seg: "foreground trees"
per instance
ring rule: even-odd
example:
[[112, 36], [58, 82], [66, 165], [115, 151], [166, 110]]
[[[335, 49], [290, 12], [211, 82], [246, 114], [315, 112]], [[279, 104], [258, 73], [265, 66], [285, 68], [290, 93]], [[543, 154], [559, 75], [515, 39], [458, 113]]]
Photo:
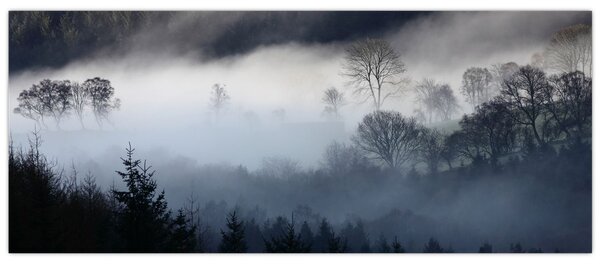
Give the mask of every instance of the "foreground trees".
[[400, 54], [395, 51], [386, 40], [378, 39], [364, 39], [352, 44], [346, 51], [345, 62], [343, 66], [343, 73], [355, 87], [355, 94], [364, 97], [364, 101], [371, 100], [376, 111], [380, 110], [386, 99], [400, 93], [406, 80], [400, 76], [406, 71], [404, 63], [400, 60]]

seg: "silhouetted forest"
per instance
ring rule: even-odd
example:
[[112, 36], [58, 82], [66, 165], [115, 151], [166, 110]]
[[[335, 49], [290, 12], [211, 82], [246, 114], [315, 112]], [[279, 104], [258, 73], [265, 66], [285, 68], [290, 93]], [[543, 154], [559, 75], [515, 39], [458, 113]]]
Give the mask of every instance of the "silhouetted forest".
[[[411, 86], [402, 56], [386, 38], [370, 38], [382, 33], [386, 25], [395, 25], [409, 18], [387, 13], [374, 13], [391, 17], [372, 20], [376, 30], [366, 26], [334, 36], [329, 34], [347, 23], [352, 26], [373, 14], [335, 12], [314, 21], [296, 12], [237, 14], [245, 18], [219, 24], [227, 33], [205, 43], [188, 33], [215, 18], [215, 13], [135, 12], [10, 12], [10, 67], [11, 71], [41, 67], [58, 67], [96, 52], [130, 53], [110, 45], [134, 47], [130, 42], [144, 42], [146, 33], [164, 38], [177, 37], [176, 44], [203, 48], [209, 54], [227, 55], [268, 44], [301, 39], [308, 42], [353, 41], [345, 46], [340, 72], [356, 100], [372, 103], [368, 112], [361, 112], [347, 139], [333, 132], [337, 137], [326, 146], [316, 166], [307, 168], [286, 157], [264, 157], [262, 166], [252, 170], [240, 164], [202, 162], [199, 166], [186, 156], [159, 155], [150, 165], [140, 154], [134, 133], [127, 134], [132, 143], [121, 146], [119, 155], [107, 150], [112, 159], [94, 161], [97, 169], [83, 172], [75, 165], [61, 164], [42, 150], [44, 142], [41, 131], [49, 131], [47, 119], [55, 121], [54, 138], [95, 145], [94, 138], [76, 139], [77, 135], [103, 136], [121, 131], [101, 131], [105, 123], [111, 124], [111, 114], [130, 102], [116, 98], [112, 81], [99, 77], [78, 81], [32, 74], [36, 81], [18, 94], [13, 112], [37, 126], [20, 145], [10, 139], [8, 152], [9, 212], [9, 251], [16, 253], [32, 252], [299, 253], [495, 253], [592, 252], [592, 108], [591, 25], [578, 24], [556, 30], [541, 53], [535, 53], [524, 66], [510, 61], [486, 67], [466, 67], [459, 90], [471, 111], [464, 112], [450, 84], [426, 77]], [[323, 123], [343, 128], [343, 109], [348, 103], [349, 95], [332, 86], [321, 93]], [[210, 89], [210, 124], [199, 128], [221, 132], [232, 128], [221, 126], [232, 95], [225, 84], [215, 83]], [[144, 114], [130, 119], [148, 119], [152, 130], [168, 129], [145, 110], [152, 107], [166, 112], [162, 96], [132, 107]], [[413, 116], [392, 109], [392, 99], [409, 91], [416, 94]], [[330, 21], [323, 30], [313, 25], [286, 35], [282, 23]], [[221, 144], [259, 156], [267, 151], [247, 148], [225, 135], [213, 139]], [[179, 140], [209, 152], [218, 152], [194, 141], [198, 126], [189, 126]], [[118, 166], [112, 185], [98, 184], [95, 177]], [[270, 112], [277, 126], [285, 126], [286, 109], [278, 108]], [[80, 131], [63, 131], [61, 126], [70, 116], [79, 120]], [[99, 130], [91, 132], [86, 129], [85, 115], [93, 115]], [[281, 137], [292, 145], [295, 136], [313, 128], [305, 124], [304, 130]], [[256, 113], [244, 112], [244, 119], [255, 126]], [[174, 136], [148, 137], [168, 145]], [[267, 27], [259, 37], [247, 32]], [[238, 39], [251, 39], [247, 45], [240, 45]], [[148, 131], [135, 127], [138, 137]], [[291, 132], [302, 124], [281, 131]]]

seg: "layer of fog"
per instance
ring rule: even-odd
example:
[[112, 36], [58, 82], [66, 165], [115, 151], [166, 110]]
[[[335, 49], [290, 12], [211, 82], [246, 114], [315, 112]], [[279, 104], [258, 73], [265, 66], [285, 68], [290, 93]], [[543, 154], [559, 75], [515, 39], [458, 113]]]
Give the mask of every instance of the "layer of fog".
[[[242, 191], [245, 187], [225, 179], [203, 181], [208, 164], [242, 165], [253, 171], [260, 168], [263, 158], [277, 156], [299, 161], [303, 169], [317, 168], [326, 145], [333, 141], [348, 141], [361, 117], [370, 111], [370, 104], [358, 104], [340, 72], [344, 48], [349, 43], [311, 44], [289, 43], [260, 47], [246, 54], [207, 61], [198, 61], [196, 56], [173, 56], [165, 47], [165, 53], [147, 53], [142, 49], [117, 58], [101, 53], [94, 59], [74, 62], [64, 68], [22, 72], [9, 77], [9, 109], [15, 108], [18, 92], [45, 78], [79, 81], [98, 76], [110, 80], [122, 102], [122, 108], [111, 116], [114, 124], [98, 131], [90, 114], [85, 120], [88, 130], [81, 131], [74, 117], [63, 125], [63, 131], [54, 131], [52, 120], [47, 120], [50, 130], [42, 131], [44, 142], [41, 150], [68, 170], [72, 163], [82, 172], [91, 171], [103, 187], [120, 180], [114, 171], [122, 168], [119, 157], [124, 155], [124, 148], [129, 141], [137, 148], [136, 156], [156, 166], [159, 185], [165, 187], [170, 204], [181, 207], [187, 195], [197, 184], [208, 183], [217, 185], [202, 187], [206, 192], [202, 199], [226, 199], [231, 203], [244, 201], [265, 203], [266, 198], [253, 200], [251, 196], [266, 195]], [[559, 28], [587, 19], [587, 13], [565, 13], [487, 12], [483, 13], [438, 13], [416, 20], [404, 27], [390, 32], [387, 37], [401, 53], [408, 69], [407, 75], [415, 81], [427, 76], [449, 83], [460, 99], [459, 87], [464, 70], [472, 66], [488, 66], [494, 63], [513, 61], [524, 65], [533, 53], [541, 51], [552, 33]], [[330, 214], [325, 216], [340, 220], [345, 214], [373, 215], [387, 208], [404, 208], [441, 218], [445, 215], [456, 221], [473, 208], [485, 208], [475, 204], [467, 197], [440, 211], [439, 205], [411, 209], [410, 191], [402, 193], [395, 187], [389, 190], [374, 190], [359, 192], [370, 196], [355, 197], [342, 207], [339, 200], [319, 206], [319, 202], [306, 197], [304, 202]], [[342, 109], [343, 124], [326, 121], [322, 115], [321, 92], [330, 87], [337, 87], [346, 93], [350, 103]], [[224, 83], [232, 99], [223, 117], [216, 121], [208, 106], [211, 86], [215, 83]], [[26, 142], [26, 134], [33, 129], [33, 122], [10, 112], [8, 126], [17, 145]], [[387, 102], [385, 108], [411, 115], [415, 105], [411, 94], [408, 90], [403, 96]], [[288, 197], [272, 197], [281, 203], [269, 209], [277, 213], [284, 212], [284, 204], [300, 202]], [[515, 203], [507, 200], [512, 196], [504, 193], [496, 200], [505, 210]], [[272, 114], [277, 108], [286, 110], [283, 123]], [[473, 193], [479, 197], [478, 188], [473, 187], [463, 193]], [[518, 213], [513, 212], [497, 219], [509, 219]], [[462, 109], [467, 112], [469, 108], [463, 101]], [[478, 211], [479, 218], [489, 211]], [[233, 192], [239, 195], [226, 197]]]

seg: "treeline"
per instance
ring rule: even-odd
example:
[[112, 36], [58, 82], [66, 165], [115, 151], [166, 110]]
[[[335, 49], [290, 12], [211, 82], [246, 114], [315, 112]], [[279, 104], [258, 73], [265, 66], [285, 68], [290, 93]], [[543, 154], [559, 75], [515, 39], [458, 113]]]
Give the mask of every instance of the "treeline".
[[[11, 252], [398, 252], [455, 252], [451, 244], [443, 244], [435, 238], [414, 245], [414, 235], [409, 242], [405, 236], [411, 232], [431, 230], [438, 225], [419, 218], [408, 212], [394, 212], [378, 220], [369, 221], [355, 220], [336, 227], [325, 218], [313, 213], [308, 209], [297, 208], [289, 217], [266, 218], [247, 211], [241, 216], [237, 214], [246, 209], [208, 203], [205, 209], [199, 210], [194, 201], [173, 213], [167, 204], [164, 191], [159, 191], [151, 166], [133, 157], [134, 150], [130, 145], [122, 161], [124, 169], [116, 173], [123, 179], [123, 188], [112, 187], [106, 192], [96, 185], [91, 173], [80, 178], [75, 168], [69, 173], [50, 162], [39, 151], [41, 140], [35, 133], [27, 150], [17, 149], [11, 145], [9, 151], [9, 246]], [[571, 192], [591, 194], [591, 147], [585, 142], [562, 147], [559, 152], [529, 153], [521, 159], [514, 159], [502, 165], [500, 170], [479, 162], [440, 173], [439, 177], [426, 177], [414, 171], [408, 173], [408, 178], [400, 177], [392, 171], [363, 167], [364, 163], [353, 158], [335, 161], [335, 154], [331, 154], [329, 162], [320, 170], [310, 173], [303, 183], [288, 178], [298, 190], [329, 189], [343, 181], [355, 181], [354, 177], [360, 177], [364, 182], [382, 181], [380, 177], [389, 177], [380, 184], [397, 186], [406, 185], [425, 196], [436, 195], [435, 185], [449, 190], [480, 177], [506, 177], [521, 178], [539, 188], [559, 191], [535, 191], [531, 197], [551, 195], [561, 193], [563, 199], [572, 200]], [[483, 241], [479, 252], [509, 252], [502, 246], [493, 250], [491, 243]], [[542, 252], [541, 248], [526, 249], [519, 243], [510, 246], [510, 252]], [[200, 221], [205, 217], [221, 218], [222, 225]], [[468, 240], [470, 236], [463, 233], [459, 240]], [[287, 181], [276, 177], [270, 181]], [[252, 177], [255, 181], [264, 182], [266, 180]], [[362, 192], [358, 189], [349, 187], [351, 191]], [[573, 215], [574, 219], [586, 216]], [[472, 252], [462, 248], [460, 252]], [[264, 184], [267, 189], [273, 186]], [[342, 150], [348, 147], [338, 146]]]
[[105, 122], [110, 122], [109, 115], [113, 110], [119, 109], [121, 103], [120, 99], [114, 97], [114, 89], [109, 80], [96, 77], [82, 83], [74, 82], [67, 80], [54, 80], [44, 79], [37, 84], [33, 84], [30, 88], [19, 93], [17, 100], [19, 105], [14, 109], [14, 113], [22, 115], [24, 117], [35, 121], [38, 127], [47, 128], [45, 119], [51, 118], [55, 121], [56, 129], [61, 130], [60, 124], [63, 120], [74, 113], [79, 121], [82, 129], [85, 129], [84, 119], [86, 112], [91, 111], [99, 128], [102, 128]]

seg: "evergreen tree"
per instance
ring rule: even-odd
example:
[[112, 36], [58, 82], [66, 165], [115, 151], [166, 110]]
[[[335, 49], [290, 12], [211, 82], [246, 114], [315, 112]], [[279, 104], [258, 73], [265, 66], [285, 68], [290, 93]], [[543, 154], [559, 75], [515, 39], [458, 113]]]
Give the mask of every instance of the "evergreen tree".
[[222, 238], [221, 244], [219, 246], [219, 252], [226, 253], [245, 253], [247, 250], [247, 245], [245, 239], [245, 233], [244, 222], [239, 220], [235, 210], [231, 213], [230, 213], [228, 218], [226, 219], [227, 223], [228, 233], [221, 230]]
[[310, 252], [310, 246], [303, 243], [300, 235], [296, 233], [293, 220], [291, 223], [286, 223], [284, 234], [278, 237], [272, 237], [269, 241], [265, 240], [265, 245], [267, 252], [272, 253], [306, 253]]
[[511, 242], [510, 247], [510, 253], [525, 253], [525, 252], [522, 247], [520, 243], [512, 244]]
[[387, 241], [387, 239], [381, 233], [378, 243], [378, 249], [380, 253], [389, 253], [391, 252], [391, 248]]
[[304, 221], [301, 227], [300, 231], [300, 235], [301, 239], [304, 244], [309, 246], [312, 247], [313, 241], [314, 239], [312, 231], [306, 221]]
[[126, 150], [126, 158], [121, 158], [125, 167], [125, 172], [117, 171], [127, 186], [127, 191], [119, 191], [113, 190], [115, 198], [122, 208], [119, 212], [119, 216], [118, 231], [124, 241], [126, 252], [158, 252], [164, 250], [164, 243], [168, 241], [168, 224], [170, 220], [170, 211], [167, 211], [167, 205], [164, 192], [156, 194], [157, 182], [152, 178], [155, 172], [150, 171], [151, 167], [147, 166], [145, 161], [135, 160], [133, 158], [134, 149], [130, 145]]
[[188, 252], [192, 252], [195, 250], [197, 241], [196, 238], [196, 225], [189, 226], [189, 221], [184, 214], [182, 209], [180, 209], [175, 219], [171, 225], [171, 230], [170, 241], [168, 247], [169, 252], [183, 253]]

